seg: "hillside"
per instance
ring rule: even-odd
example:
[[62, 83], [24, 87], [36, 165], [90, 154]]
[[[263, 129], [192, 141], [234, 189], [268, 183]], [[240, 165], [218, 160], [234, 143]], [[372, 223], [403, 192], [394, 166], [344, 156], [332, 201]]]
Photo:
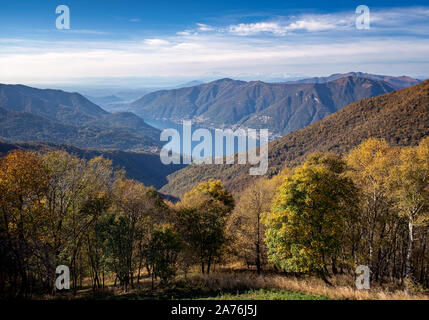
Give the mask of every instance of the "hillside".
[[61, 145], [50, 143], [8, 143], [0, 141], [0, 157], [6, 155], [9, 151], [17, 149], [32, 151], [47, 150], [64, 150], [70, 153], [86, 159], [90, 159], [101, 155], [104, 157], [112, 160], [114, 166], [125, 169], [127, 177], [142, 182], [148, 186], [153, 186], [158, 189], [167, 182], [166, 176], [177, 170], [181, 169], [185, 165], [165, 165], [161, 163], [160, 158], [158, 154], [142, 152], [129, 152], [117, 150], [89, 150], [77, 148], [69, 145]]
[[308, 78], [296, 81], [289, 81], [285, 83], [324, 83], [336, 80], [345, 77], [357, 77], [386, 82], [387, 83], [396, 89], [406, 88], [413, 85], [417, 84], [421, 81], [407, 76], [401, 76], [397, 77], [384, 75], [378, 75], [366, 73], [358, 72], [350, 72], [343, 74], [333, 74], [329, 76], [325, 77], [318, 77]]
[[151, 150], [159, 147], [159, 130], [148, 125], [138, 116], [129, 112], [109, 113], [77, 93], [70, 93], [59, 90], [38, 89], [21, 85], [6, 85], [0, 84], [0, 138], [9, 141], [18, 142], [41, 141], [72, 144], [84, 148], [117, 148], [127, 150]]
[[[275, 173], [283, 166], [293, 166], [299, 163], [307, 156], [315, 152], [325, 152], [329, 151], [343, 154], [369, 137], [384, 138], [392, 145], [414, 145], [422, 138], [429, 135], [429, 79], [421, 83], [411, 87], [373, 98], [363, 99], [348, 106], [318, 122], [300, 130], [296, 131], [270, 143], [269, 148], [269, 174]], [[242, 189], [246, 183], [256, 177], [248, 175], [249, 165], [205, 165], [197, 166], [193, 165], [176, 172], [167, 177], [169, 183], [162, 188], [162, 192], [176, 196], [181, 196], [196, 183], [210, 178], [221, 179], [230, 190], [237, 191]]]
[[205, 84], [172, 90], [166, 90], [150, 93], [131, 104], [130, 109], [138, 115], [147, 119], [167, 120], [178, 122], [184, 119], [190, 119], [202, 126], [217, 128], [231, 127], [270, 128], [270, 132], [275, 135], [283, 135], [318, 121], [357, 100], [394, 91], [394, 87], [382, 81], [368, 79], [359, 77], [349, 76], [325, 83], [306, 84], [265, 83], [260, 81], [245, 82], [228, 79], [223, 79]]

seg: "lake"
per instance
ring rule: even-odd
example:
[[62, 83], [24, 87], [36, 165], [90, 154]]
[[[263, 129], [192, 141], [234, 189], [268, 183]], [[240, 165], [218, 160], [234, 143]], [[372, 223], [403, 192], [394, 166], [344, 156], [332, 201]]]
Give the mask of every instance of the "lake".
[[[170, 121], [162, 120], [144, 120], [147, 124], [151, 126], [161, 130], [166, 129], [174, 129], [179, 132], [181, 137], [181, 141], [176, 141], [172, 146], [173, 152], [181, 154], [186, 156], [190, 156], [192, 154], [183, 151], [183, 128], [182, 124], [175, 123]], [[192, 124], [192, 133], [198, 129], [208, 129], [212, 136], [212, 155], [216, 156], [216, 157], [224, 155], [232, 154], [237, 152], [246, 151], [249, 147], [249, 141], [256, 142], [256, 145], [259, 145], [259, 140], [248, 136], [246, 146], [238, 146], [238, 140], [235, 136], [234, 143], [234, 152], [227, 152], [224, 138], [224, 146], [223, 150], [216, 150], [215, 145], [215, 130], [207, 128], [199, 127], [196, 125]], [[192, 141], [192, 149], [200, 143], [200, 141]], [[225, 134], [227, 136], [231, 138], [232, 134]], [[202, 153], [199, 157], [205, 157]], [[166, 144], [167, 142], [163, 143]]]

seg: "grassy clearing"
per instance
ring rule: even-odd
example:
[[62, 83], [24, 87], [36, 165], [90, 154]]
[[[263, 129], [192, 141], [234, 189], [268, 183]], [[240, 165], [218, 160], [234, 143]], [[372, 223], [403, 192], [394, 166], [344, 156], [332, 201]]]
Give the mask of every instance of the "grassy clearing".
[[293, 292], [282, 290], [274, 290], [260, 289], [258, 290], [249, 290], [241, 293], [239, 292], [235, 294], [222, 294], [215, 297], [205, 298], [205, 300], [332, 300], [328, 297], [310, 295], [298, 292]]
[[182, 275], [167, 286], [162, 286], [157, 282], [152, 290], [151, 280], [146, 278], [125, 293], [120, 287], [108, 286], [104, 289], [94, 292], [90, 289], [80, 290], [75, 297], [70, 292], [51, 297], [43, 297], [47, 299], [103, 299], [136, 300], [151, 300], [204, 299], [212, 299], [235, 300], [245, 299], [266, 300], [324, 300], [328, 299], [351, 300], [429, 300], [429, 296], [424, 294], [408, 294], [398, 286], [382, 287], [374, 285], [370, 290], [356, 290], [354, 282], [354, 278], [349, 276], [339, 276], [331, 277], [330, 280], [333, 285], [329, 286], [320, 279], [313, 277], [295, 277], [270, 273], [259, 276], [252, 272], [236, 272], [230, 270], [219, 270], [211, 275], [191, 274], [185, 279]]

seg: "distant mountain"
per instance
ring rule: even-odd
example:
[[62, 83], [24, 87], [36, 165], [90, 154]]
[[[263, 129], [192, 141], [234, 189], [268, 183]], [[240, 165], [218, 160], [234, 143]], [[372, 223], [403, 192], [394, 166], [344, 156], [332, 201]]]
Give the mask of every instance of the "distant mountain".
[[[380, 96], [357, 101], [318, 122], [296, 131], [270, 143], [269, 148], [269, 174], [276, 173], [282, 166], [293, 166], [300, 163], [309, 155], [315, 152], [334, 152], [342, 155], [369, 137], [383, 138], [393, 145], [416, 145], [420, 139], [429, 135], [429, 79], [417, 85]], [[210, 178], [221, 179], [230, 190], [235, 191], [243, 189], [249, 181], [256, 177], [249, 175], [249, 165], [191, 165], [168, 176], [169, 183], [160, 190], [164, 193], [180, 197], [196, 183], [207, 180]]]
[[140, 118], [131, 112], [111, 113], [107, 112], [78, 93], [71, 93], [60, 90], [38, 89], [21, 85], [8, 85], [0, 84], [0, 138], [9, 141], [23, 142], [34, 141], [43, 141], [72, 144], [79, 147], [92, 148], [117, 148], [127, 150], [150, 150], [159, 148], [159, 130], [148, 125]]
[[21, 85], [8, 85], [0, 84], [0, 106], [6, 109], [31, 113], [56, 121], [68, 124], [80, 125], [89, 121], [97, 119], [108, 114], [105, 110], [94, 104], [78, 93], [69, 93], [61, 90], [39, 89]]
[[10, 142], [29, 142], [36, 141], [69, 144], [83, 148], [111, 149], [132, 150], [157, 150], [160, 145], [150, 138], [145, 138], [120, 129], [113, 129], [96, 127], [91, 125], [81, 126], [76, 126], [59, 123], [31, 113], [25, 112], [11, 111], [0, 107], [0, 139]]
[[328, 115], [357, 100], [394, 91], [394, 87], [385, 82], [358, 77], [349, 76], [325, 83], [305, 84], [266, 83], [259, 81], [246, 82], [229, 79], [223, 79], [200, 85], [171, 90], [163, 90], [147, 94], [130, 105], [130, 109], [138, 115], [146, 119], [163, 120], [178, 122], [184, 119], [190, 119], [199, 125], [214, 128], [235, 127], [267, 128], [276, 135], [283, 135], [306, 126], [322, 119]]
[[124, 102], [124, 100], [115, 95], [109, 95], [107, 96], [95, 97], [89, 96], [85, 96], [87, 99], [96, 104], [100, 106], [104, 107], [104, 105], [109, 105], [113, 104], [122, 103]]
[[184, 167], [184, 165], [166, 165], [162, 164], [158, 155], [151, 153], [144, 153], [128, 152], [116, 150], [111, 151], [89, 150], [82, 149], [67, 145], [61, 145], [50, 143], [15, 143], [13, 144], [0, 141], [0, 158], [12, 150], [18, 149], [31, 151], [48, 150], [64, 150], [70, 153], [86, 159], [90, 159], [101, 155], [106, 158], [112, 160], [113, 166], [125, 169], [127, 177], [133, 179], [140, 181], [149, 186], [153, 186], [158, 189], [167, 182], [166, 177], [169, 174]]
[[191, 81], [181, 84], [174, 86], [174, 88], [180, 88], [194, 86], [199, 85], [204, 83], [204, 81], [196, 80], [192, 80], [194, 81]]
[[420, 80], [405, 76], [393, 77], [395, 76], [378, 75], [366, 73], [358, 72], [350, 72], [343, 74], [333, 74], [327, 77], [317, 77], [309, 78], [295, 81], [291, 81], [285, 82], [290, 84], [305, 83], [324, 83], [336, 80], [345, 77], [357, 77], [379, 81], [383, 81], [389, 84], [396, 89], [400, 89], [409, 87], [416, 84], [420, 82]]

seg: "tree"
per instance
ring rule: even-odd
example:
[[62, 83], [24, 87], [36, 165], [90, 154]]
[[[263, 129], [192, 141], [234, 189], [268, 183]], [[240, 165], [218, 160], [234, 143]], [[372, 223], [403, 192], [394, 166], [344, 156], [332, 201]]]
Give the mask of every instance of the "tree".
[[303, 165], [295, 170], [292, 176], [286, 178], [274, 200], [271, 212], [267, 214], [264, 220], [267, 227], [266, 238], [269, 260], [276, 265], [289, 272], [308, 273], [315, 273], [322, 277], [327, 283], [328, 266], [332, 257], [337, 255], [345, 220], [352, 209], [355, 191], [352, 181], [344, 176], [345, 164], [340, 158], [334, 155], [316, 154], [308, 158]]
[[405, 266], [406, 264], [405, 278], [410, 280], [411, 274], [411, 263], [414, 241], [413, 230], [415, 225], [423, 224], [427, 223], [429, 210], [429, 138], [424, 138], [417, 147], [405, 147], [401, 150], [398, 163], [390, 169], [390, 177], [393, 190], [391, 196], [395, 202], [397, 208], [400, 215], [406, 218], [408, 223], [408, 245]]
[[358, 220], [355, 225], [358, 235], [355, 239], [360, 242], [355, 246], [363, 247], [362, 256], [359, 256], [356, 251], [353, 254], [356, 265], [360, 259], [360, 264], [364, 263], [368, 265], [373, 273], [376, 280], [381, 277], [386, 266], [384, 262], [389, 255], [393, 254], [394, 239], [388, 239], [389, 235], [396, 233], [401, 229], [401, 222], [396, 218], [390, 196], [389, 177], [391, 169], [398, 157], [398, 149], [392, 147], [384, 140], [372, 138], [365, 141], [360, 145], [354, 149], [347, 155], [346, 160], [348, 167], [348, 176], [353, 180], [359, 191], [359, 211]]
[[48, 249], [44, 232], [47, 227], [46, 213], [43, 196], [46, 190], [50, 174], [36, 154], [18, 150], [10, 153], [0, 161], [0, 210], [1, 214], [0, 231], [0, 252], [1, 256], [0, 279], [1, 286], [7, 295], [25, 298], [31, 294], [31, 287], [37, 276], [41, 276], [38, 280], [43, 281], [45, 274], [36, 271], [42, 264], [44, 252]]
[[243, 259], [247, 265], [252, 264], [256, 266], [257, 272], [259, 275], [262, 270], [262, 265], [266, 263], [267, 259], [266, 248], [264, 241], [265, 233], [265, 227], [262, 223], [262, 215], [270, 210], [270, 205], [276, 190], [281, 184], [285, 178], [288, 172], [286, 170], [270, 179], [262, 178], [256, 181], [248, 187], [241, 193], [233, 212], [228, 221], [228, 235], [233, 241], [234, 248], [237, 255]]
[[152, 284], [155, 276], [159, 276], [163, 284], [165, 284], [176, 275], [177, 260], [181, 247], [181, 241], [179, 236], [171, 225], [161, 225], [163, 226], [156, 227], [149, 242], [146, 247], [146, 254], [149, 265], [151, 265], [152, 273]]
[[218, 258], [222, 255], [222, 251], [227, 240], [225, 232], [227, 218], [234, 206], [234, 200], [232, 196], [223, 186], [219, 180], [209, 180], [198, 185], [190, 191], [186, 193], [182, 201], [178, 205], [177, 215], [178, 225], [185, 239], [194, 252], [199, 258], [201, 265], [201, 271], [205, 274], [205, 264], [207, 267], [207, 273], [210, 273], [210, 269], [214, 259]]
[[101, 223], [101, 229], [106, 230], [107, 238], [106, 254], [109, 258], [110, 263], [110, 267], [116, 274], [122, 286], [127, 290], [130, 284], [133, 287], [135, 270], [138, 269], [138, 281], [140, 277], [140, 273], [145, 255], [145, 246], [150, 239], [153, 232], [153, 225], [157, 222], [163, 221], [167, 208], [159, 194], [151, 187], [147, 187], [142, 184], [132, 180], [123, 180], [116, 185], [114, 190], [113, 203], [110, 209], [112, 215]]

